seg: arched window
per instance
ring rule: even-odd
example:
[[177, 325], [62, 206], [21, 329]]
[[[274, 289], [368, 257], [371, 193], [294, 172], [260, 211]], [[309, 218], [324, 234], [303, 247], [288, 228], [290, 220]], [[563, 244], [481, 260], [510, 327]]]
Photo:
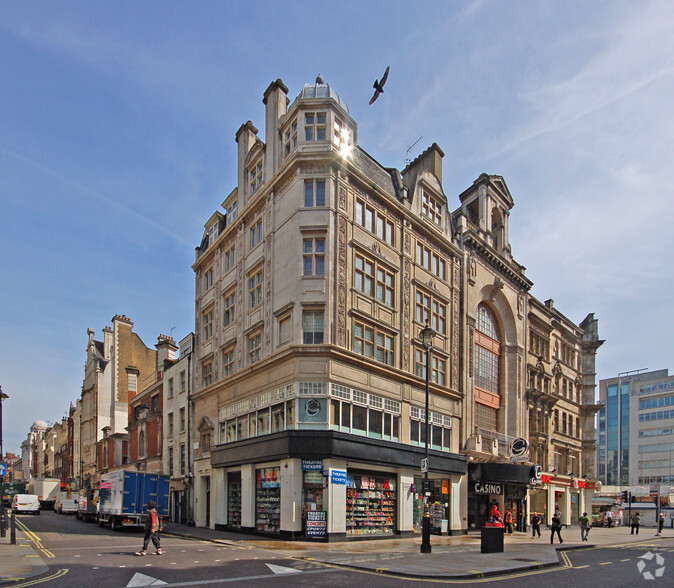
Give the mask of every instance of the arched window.
[[495, 316], [488, 306], [482, 304], [478, 306], [475, 340], [474, 382], [476, 406], [476, 422], [482, 436], [498, 431], [498, 410], [500, 406], [500, 355], [501, 347], [499, 329]]

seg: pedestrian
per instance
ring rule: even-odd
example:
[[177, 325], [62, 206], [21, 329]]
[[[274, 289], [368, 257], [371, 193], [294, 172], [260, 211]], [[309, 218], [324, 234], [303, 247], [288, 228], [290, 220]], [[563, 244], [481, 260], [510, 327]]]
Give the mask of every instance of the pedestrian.
[[660, 513], [658, 525], [658, 532], [661, 533], [662, 533], [664, 527], [665, 519], [664, 513]]
[[490, 512], [490, 514], [492, 523], [499, 523], [501, 527], [502, 525], [502, 521], [499, 509], [498, 510], [498, 505], [495, 501]]
[[637, 535], [639, 534], [640, 520], [640, 513], [636, 512], [631, 518], [630, 522], [631, 526], [631, 533], [629, 534], [635, 534], [635, 530]]
[[147, 504], [147, 511], [144, 528], [145, 534], [142, 549], [135, 555], [144, 556], [147, 554], [147, 548], [151, 539], [151, 541], [156, 549], [156, 555], [162, 555], [160, 543], [159, 533], [161, 525], [159, 516], [156, 510], [156, 505], [154, 501], [150, 500]]
[[584, 512], [580, 518], [579, 516], [579, 521], [581, 532], [581, 541], [588, 541], [588, 537], [590, 528], [590, 521], [587, 512]]
[[612, 527], [613, 519], [613, 512], [610, 510], [609, 509], [606, 513], [605, 518], [607, 522], [607, 527], [610, 528]]
[[532, 539], [536, 537], [536, 533], [539, 539], [541, 536], [540, 526], [541, 522], [541, 518], [538, 514], [534, 512], [531, 520], [532, 530]]
[[562, 544], [563, 542], [561, 535], [561, 521], [557, 513], [555, 513], [552, 518], [551, 533], [550, 544], [553, 544], [554, 534], [557, 533], [559, 539], [559, 543]]
[[513, 517], [512, 513], [510, 509], [506, 509], [506, 513], [504, 518], [505, 528], [508, 534], [512, 534], [513, 532], [512, 525], [513, 521]]

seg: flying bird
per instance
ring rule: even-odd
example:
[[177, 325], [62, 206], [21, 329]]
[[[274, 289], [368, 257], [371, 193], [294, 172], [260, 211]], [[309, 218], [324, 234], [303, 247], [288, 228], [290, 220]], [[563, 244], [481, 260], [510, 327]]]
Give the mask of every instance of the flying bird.
[[380, 81], [376, 79], [373, 86], [375, 90], [374, 94], [369, 103], [371, 105], [376, 101], [380, 94], [384, 92], [384, 86], [386, 82], [389, 72], [391, 66], [387, 66], [385, 72]]

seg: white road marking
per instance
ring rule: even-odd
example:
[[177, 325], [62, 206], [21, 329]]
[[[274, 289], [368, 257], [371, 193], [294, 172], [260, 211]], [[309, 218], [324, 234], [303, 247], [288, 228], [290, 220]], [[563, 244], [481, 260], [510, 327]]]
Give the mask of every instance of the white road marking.
[[291, 574], [302, 573], [302, 571], [297, 569], [267, 563], [266, 566], [275, 574]]
[[131, 579], [127, 585], [127, 587], [137, 587], [157, 585], [166, 585], [166, 582], [160, 580], [140, 573], [136, 573]]

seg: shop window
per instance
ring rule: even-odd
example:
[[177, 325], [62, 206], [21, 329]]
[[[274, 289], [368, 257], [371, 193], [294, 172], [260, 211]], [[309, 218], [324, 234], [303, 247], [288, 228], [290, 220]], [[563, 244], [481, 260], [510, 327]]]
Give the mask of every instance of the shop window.
[[281, 492], [280, 472], [278, 467], [266, 468], [256, 470], [256, 530], [264, 532], [278, 533], [280, 530], [280, 490]]
[[346, 536], [373, 535], [387, 536], [394, 533], [397, 526], [397, 510], [396, 477], [392, 474], [379, 474], [375, 476], [359, 472], [347, 471], [346, 501]]
[[281, 403], [271, 407], [271, 432], [273, 433], [283, 431], [285, 428], [285, 404]]
[[241, 528], [241, 492], [242, 488], [241, 477], [241, 472], [229, 472], [227, 476], [227, 526], [234, 528]]

